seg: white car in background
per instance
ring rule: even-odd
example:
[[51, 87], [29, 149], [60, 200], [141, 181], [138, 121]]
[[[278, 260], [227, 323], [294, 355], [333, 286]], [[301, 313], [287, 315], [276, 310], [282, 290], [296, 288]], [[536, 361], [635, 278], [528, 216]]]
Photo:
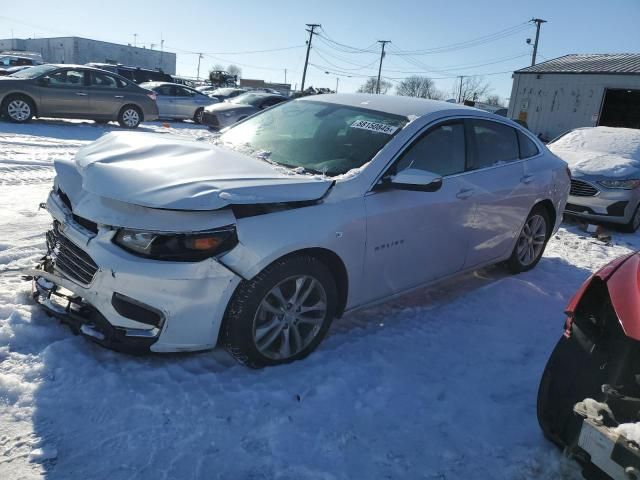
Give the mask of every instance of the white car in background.
[[166, 119], [176, 119], [178, 120], [191, 119], [198, 124], [202, 122], [202, 117], [205, 107], [218, 103], [219, 99], [208, 96], [204, 93], [192, 88], [179, 84], [163, 82], [148, 82], [140, 84], [141, 87], [154, 91], [157, 96], [157, 102], [159, 114], [159, 118]]
[[238, 360], [252, 367], [281, 364], [305, 357], [319, 345], [335, 317], [460, 273], [506, 260], [513, 273], [529, 270], [539, 262], [549, 237], [559, 227], [569, 188], [568, 168], [529, 132], [513, 122], [479, 110], [437, 101], [382, 95], [337, 94], [308, 97], [277, 105], [226, 130], [215, 145], [148, 134], [110, 133], [79, 151], [75, 160], [56, 160], [56, 177], [46, 205], [55, 222], [47, 235], [49, 252], [40, 265], [28, 273], [34, 282], [34, 299], [87, 337], [114, 349], [165, 352], [204, 350], [221, 344]]
[[567, 162], [572, 172], [571, 189], [565, 212], [593, 222], [609, 222], [620, 225], [624, 231], [635, 232], [640, 226], [640, 130], [624, 128], [604, 127], [587, 127], [573, 130], [564, 134], [548, 144], [548, 148], [556, 155]]

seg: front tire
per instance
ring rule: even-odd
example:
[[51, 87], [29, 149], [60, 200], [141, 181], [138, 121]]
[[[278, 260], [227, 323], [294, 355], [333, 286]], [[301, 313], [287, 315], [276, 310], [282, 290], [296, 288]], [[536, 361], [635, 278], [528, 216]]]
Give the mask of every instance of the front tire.
[[197, 124], [202, 124], [202, 119], [204, 111], [204, 108], [198, 108], [195, 113], [193, 119], [193, 121]]
[[118, 122], [121, 127], [129, 129], [134, 129], [138, 127], [142, 120], [142, 114], [141, 110], [137, 107], [133, 105], [128, 105], [122, 108], [118, 116]]
[[33, 118], [35, 111], [34, 103], [26, 97], [19, 95], [13, 95], [3, 102], [2, 109], [2, 115], [13, 123], [27, 123]]
[[633, 233], [637, 231], [640, 226], [640, 203], [636, 208], [632, 217], [628, 223], [621, 226], [620, 229], [621, 231], [629, 233]]
[[337, 303], [337, 293], [335, 281], [328, 267], [315, 257], [302, 255], [283, 258], [273, 263], [251, 280], [242, 282], [230, 302], [222, 328], [225, 348], [240, 362], [252, 368], [284, 364], [307, 357], [318, 346], [325, 336], [335, 315]]
[[551, 227], [548, 212], [542, 207], [538, 206], [531, 211], [518, 237], [511, 256], [507, 262], [509, 270], [513, 273], [520, 273], [530, 270], [536, 266], [543, 254], [551, 232]]

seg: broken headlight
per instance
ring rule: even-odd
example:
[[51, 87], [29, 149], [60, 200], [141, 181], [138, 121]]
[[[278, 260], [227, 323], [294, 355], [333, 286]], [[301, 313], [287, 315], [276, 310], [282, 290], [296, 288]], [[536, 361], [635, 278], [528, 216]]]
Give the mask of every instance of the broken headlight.
[[153, 259], [171, 261], [191, 262], [200, 261], [230, 251], [238, 242], [235, 226], [228, 226], [208, 231], [179, 234], [155, 233], [121, 228], [113, 239], [114, 243], [132, 254]]

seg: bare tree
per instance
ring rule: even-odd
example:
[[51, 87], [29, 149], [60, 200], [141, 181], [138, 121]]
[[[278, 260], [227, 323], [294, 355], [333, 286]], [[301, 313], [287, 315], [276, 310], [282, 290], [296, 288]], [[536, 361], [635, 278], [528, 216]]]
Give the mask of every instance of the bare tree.
[[396, 90], [397, 95], [416, 97], [430, 99], [442, 100], [444, 96], [442, 92], [437, 89], [434, 82], [429, 77], [415, 75], [415, 76], [408, 77], [401, 81]]
[[221, 64], [216, 64], [211, 67], [210, 71], [224, 71], [224, 66]]
[[[370, 77], [364, 84], [359, 87], [357, 91], [360, 93], [376, 93], [377, 81], [377, 77]], [[380, 94], [386, 94], [390, 90], [392, 86], [391, 82], [381, 79], [380, 84]]]
[[485, 81], [482, 77], [474, 76], [467, 77], [463, 77], [455, 82], [452, 88], [452, 95], [461, 102], [467, 100], [474, 101], [478, 101], [489, 94], [492, 89], [488, 82]]
[[484, 103], [491, 105], [502, 107], [504, 107], [504, 103], [502, 99], [499, 95], [489, 95], [484, 99]]
[[227, 67], [227, 73], [232, 76], [235, 76], [240, 77], [242, 72], [241, 68], [235, 65], [232, 64]]

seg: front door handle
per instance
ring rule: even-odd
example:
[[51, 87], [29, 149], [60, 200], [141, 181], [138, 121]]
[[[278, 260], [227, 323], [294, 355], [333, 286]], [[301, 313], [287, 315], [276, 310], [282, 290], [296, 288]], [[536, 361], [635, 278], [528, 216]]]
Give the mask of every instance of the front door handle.
[[463, 189], [459, 191], [456, 195], [457, 198], [462, 199], [466, 199], [472, 196], [474, 192], [474, 190], [469, 188], [470, 189]]
[[530, 174], [527, 174], [520, 179], [521, 183], [527, 184], [531, 183], [534, 179], [534, 175]]
[[86, 96], [89, 94], [82, 92], [76, 92], [76, 95], [79, 96]]
[[116, 98], [121, 99], [125, 97], [122, 95], [115, 95], [114, 98]]

